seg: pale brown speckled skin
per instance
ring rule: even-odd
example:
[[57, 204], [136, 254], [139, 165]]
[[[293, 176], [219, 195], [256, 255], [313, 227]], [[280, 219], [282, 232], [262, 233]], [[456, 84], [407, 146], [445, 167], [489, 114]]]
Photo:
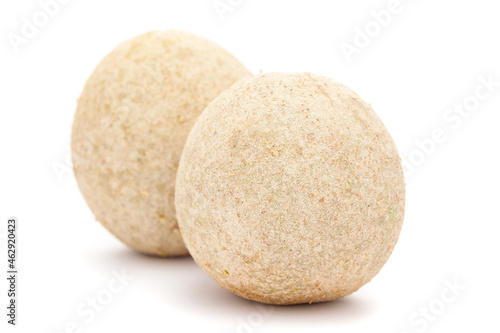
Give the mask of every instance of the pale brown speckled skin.
[[368, 104], [348, 88], [328, 78], [305, 73], [297, 74], [270, 73], [241, 81], [213, 101], [202, 114], [189, 135], [179, 166], [176, 189], [176, 204], [180, 228], [189, 251], [197, 263], [223, 287], [245, 298], [269, 304], [292, 304], [328, 301], [346, 296], [370, 281], [379, 271], [390, 255], [398, 239], [404, 216], [404, 180], [400, 159], [393, 141], [381, 121]]
[[151, 32], [130, 39], [120, 44], [100, 62], [88, 80], [79, 99], [72, 132], [72, 155], [75, 175], [80, 189], [97, 220], [119, 239], [134, 249], [149, 254], [163, 256], [186, 255], [188, 252], [182, 240], [175, 215], [174, 190], [176, 171], [183, 146], [190, 129], [203, 109], [224, 90], [240, 79], [251, 75], [243, 65], [220, 46], [201, 37], [184, 32], [171, 30]]

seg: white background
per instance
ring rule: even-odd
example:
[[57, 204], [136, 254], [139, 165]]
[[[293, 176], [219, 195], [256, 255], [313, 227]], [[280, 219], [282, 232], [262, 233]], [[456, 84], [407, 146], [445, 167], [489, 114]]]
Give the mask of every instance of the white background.
[[[473, 103], [476, 88], [481, 86], [481, 77], [500, 82], [500, 25], [498, 1], [488, 0], [401, 0], [399, 13], [392, 15], [390, 23], [376, 31], [371, 14], [388, 8], [390, 0], [336, 1], [308, 1], [221, 0], [234, 6], [220, 18], [211, 0], [190, 1], [70, 0], [16, 52], [8, 37], [21, 32], [24, 17], [30, 20], [42, 9], [36, 0], [1, 1], [0, 10], [0, 167], [1, 271], [6, 272], [5, 228], [7, 216], [19, 218], [19, 290], [18, 327], [6, 325], [6, 278], [0, 278], [1, 332], [11, 332], [70, 332], [73, 321], [81, 332], [318, 332], [498, 332], [499, 296], [499, 200], [500, 86], [480, 102], [465, 119], [445, 120], [449, 108], [466, 101]], [[241, 60], [253, 73], [277, 71], [294, 72], [306, 71], [328, 76], [349, 86], [373, 106], [393, 136], [402, 157], [420, 164], [407, 177], [407, 203], [406, 216], [400, 240], [389, 262], [371, 282], [347, 298], [329, 303], [283, 307], [259, 306], [219, 288], [190, 258], [162, 259], [135, 254], [110, 235], [93, 217], [79, 192], [68, 164], [71, 123], [80, 91], [95, 65], [121, 41], [144, 32], [170, 28], [185, 30], [213, 39]], [[79, 315], [89, 298], [105, 295], [114, 273], [124, 270], [135, 278], [93, 317]], [[372, 28], [370, 41], [348, 60], [340, 49], [343, 42], [354, 45], [357, 29]], [[444, 142], [428, 144], [425, 158], [415, 141], [427, 141], [439, 127], [446, 135]], [[447, 287], [451, 282], [466, 287], [454, 293]], [[431, 317], [424, 317], [418, 311], [429, 311]]]

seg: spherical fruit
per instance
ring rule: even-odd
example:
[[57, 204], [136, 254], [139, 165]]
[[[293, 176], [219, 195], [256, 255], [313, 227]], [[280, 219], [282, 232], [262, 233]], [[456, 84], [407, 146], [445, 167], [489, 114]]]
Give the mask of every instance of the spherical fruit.
[[350, 294], [372, 279], [388, 259], [398, 239], [404, 215], [404, 181], [400, 159], [393, 141], [381, 121], [366, 102], [345, 86], [325, 77], [308, 74], [287, 74], [273, 73], [258, 76], [239, 82], [212, 102], [202, 114], [189, 135], [180, 163], [176, 186], [176, 204], [180, 228], [189, 251], [197, 263], [223, 287], [245, 298], [270, 304], [291, 304], [328, 301]]
[[224, 90], [240, 79], [251, 75], [246, 68], [223, 48], [201, 37], [178, 31], [148, 32], [120, 44], [100, 62], [88, 80], [79, 99], [72, 132], [72, 155], [75, 175], [80, 189], [95, 217], [114, 235], [132, 248], [145, 253], [163, 256], [185, 255], [187, 251], [180, 234], [175, 216], [174, 191], [176, 171], [183, 146], [190, 129], [203, 109]]

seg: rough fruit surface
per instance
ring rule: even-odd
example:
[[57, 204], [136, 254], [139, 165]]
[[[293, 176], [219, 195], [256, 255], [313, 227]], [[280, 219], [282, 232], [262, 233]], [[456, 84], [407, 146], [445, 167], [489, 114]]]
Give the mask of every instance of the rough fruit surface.
[[156, 31], [137, 36], [120, 44], [100, 62], [88, 80], [79, 99], [72, 130], [72, 157], [75, 175], [80, 189], [96, 219], [119, 239], [134, 249], [145, 253], [162, 256], [184, 255], [188, 253], [180, 234], [175, 214], [174, 195], [175, 176], [182, 149], [190, 129], [203, 109], [224, 90], [240, 79], [251, 75], [240, 62], [218, 45], [201, 37], [180, 31]]
[[241, 81], [213, 101], [202, 114], [189, 135], [179, 166], [176, 189], [176, 205], [181, 231], [189, 251], [197, 263], [223, 287], [245, 298], [270, 304], [292, 304], [328, 301], [346, 296], [370, 281], [387, 261], [398, 239], [404, 216], [404, 181], [400, 158], [390, 135], [372, 108], [350, 89], [328, 78], [305, 73], [293, 74], [269, 73]]

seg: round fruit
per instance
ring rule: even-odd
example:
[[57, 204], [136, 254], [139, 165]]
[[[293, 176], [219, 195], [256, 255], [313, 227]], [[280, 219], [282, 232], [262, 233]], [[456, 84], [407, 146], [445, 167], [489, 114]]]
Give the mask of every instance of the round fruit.
[[190, 133], [181, 158], [176, 185], [176, 205], [180, 228], [189, 251], [198, 264], [223, 287], [245, 298], [270, 304], [289, 304], [319, 302], [340, 298], [357, 290], [376, 275], [389, 257], [398, 239], [404, 215], [404, 180], [400, 159], [393, 141], [381, 121], [367, 103], [345, 86], [325, 77], [308, 74], [292, 74], [270, 73], [241, 81], [213, 101], [202, 114]]
[[146, 33], [123, 42], [101, 61], [88, 80], [79, 99], [72, 132], [72, 156], [75, 176], [81, 191], [96, 219], [119, 239], [134, 249], [149, 254], [163, 256], [184, 255], [188, 253], [180, 234], [175, 214], [174, 191], [176, 172], [182, 149], [189, 131], [202, 110], [224, 90], [240, 79], [251, 75], [241, 63], [221, 47], [204, 38], [180, 31], [160, 31]]

